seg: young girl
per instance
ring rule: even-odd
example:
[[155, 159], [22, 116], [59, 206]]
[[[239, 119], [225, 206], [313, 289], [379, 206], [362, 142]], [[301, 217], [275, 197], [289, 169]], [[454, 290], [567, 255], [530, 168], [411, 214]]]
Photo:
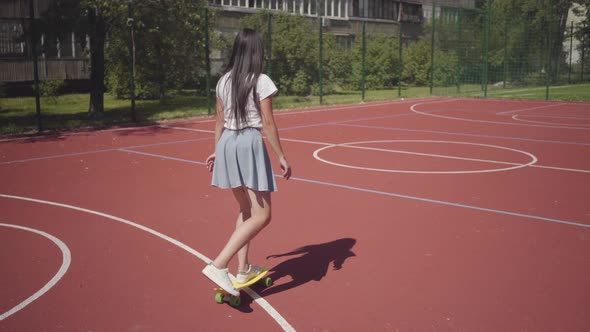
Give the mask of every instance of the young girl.
[[283, 177], [288, 180], [291, 175], [291, 168], [282, 149], [272, 110], [272, 97], [278, 90], [270, 78], [262, 73], [264, 54], [264, 47], [261, 35], [254, 30], [245, 29], [239, 32], [234, 42], [231, 58], [225, 74], [220, 79], [216, 88], [217, 97], [215, 135], [215, 153], [209, 156], [206, 161], [209, 171], [213, 171], [212, 185], [222, 188], [230, 188], [239, 206], [236, 228], [220, 253], [203, 271], [206, 276], [229, 293], [236, 296], [240, 293], [235, 289], [228, 275], [228, 263], [237, 253], [238, 257], [237, 282], [244, 283], [261, 273], [263, 268], [249, 263], [248, 258], [249, 243], [271, 220], [271, 193], [277, 190], [268, 153], [260, 131], [262, 127], [272, 148], [278, 157]]

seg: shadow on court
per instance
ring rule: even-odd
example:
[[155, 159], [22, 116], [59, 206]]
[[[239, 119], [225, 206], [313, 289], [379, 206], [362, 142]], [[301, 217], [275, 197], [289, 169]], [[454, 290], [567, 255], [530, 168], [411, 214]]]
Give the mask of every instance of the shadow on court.
[[[274, 285], [269, 288], [266, 288], [258, 283], [249, 287], [262, 297], [286, 291], [312, 281], [320, 281], [327, 273], [330, 266], [334, 270], [340, 270], [343, 266], [347, 258], [357, 256], [351, 249], [356, 244], [356, 240], [351, 238], [344, 238], [329, 242], [305, 246], [286, 253], [269, 255], [267, 259], [279, 258], [289, 256], [297, 256], [293, 258], [285, 260], [269, 270], [268, 277], [272, 278]], [[254, 311], [251, 306], [253, 301], [249, 296], [241, 296], [242, 300], [241, 304], [237, 309], [245, 313]], [[280, 280], [288, 276], [291, 280], [284, 283]]]
[[[340, 270], [343, 266], [347, 258], [356, 256], [352, 249], [357, 240], [350, 238], [344, 238], [330, 242], [319, 244], [305, 246], [287, 253], [271, 255], [266, 258], [278, 258], [288, 256], [298, 256], [282, 262], [271, 269], [269, 275], [273, 280], [276, 285], [262, 291], [259, 295], [266, 296], [285, 291], [302, 285], [311, 281], [320, 281], [326, 274], [331, 265], [333, 270]], [[280, 280], [288, 275], [292, 280], [282, 284]]]

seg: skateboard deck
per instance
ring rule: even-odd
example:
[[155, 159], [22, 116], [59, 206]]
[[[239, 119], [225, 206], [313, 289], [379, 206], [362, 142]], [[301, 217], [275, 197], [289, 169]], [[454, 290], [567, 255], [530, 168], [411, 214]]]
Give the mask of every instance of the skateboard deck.
[[[240, 296], [234, 296], [230, 294], [222, 288], [216, 287], [218, 288], [214, 288], [215, 293], [215, 302], [221, 304], [228, 301], [230, 305], [234, 307], [238, 307], [241, 303]], [[268, 273], [266, 269], [257, 276], [245, 283], [241, 284], [237, 282], [235, 278], [232, 278], [232, 283], [237, 290], [256, 284], [264, 278], [264, 286], [268, 287], [272, 285], [272, 278], [266, 277]]]

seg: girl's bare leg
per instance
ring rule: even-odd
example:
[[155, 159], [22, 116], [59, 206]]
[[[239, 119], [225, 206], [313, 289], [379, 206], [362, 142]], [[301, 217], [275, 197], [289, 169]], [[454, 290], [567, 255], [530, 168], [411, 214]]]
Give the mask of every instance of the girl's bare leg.
[[[246, 193], [246, 197], [250, 206], [250, 217], [244, 220], [245, 215], [241, 212], [243, 222], [237, 224], [238, 225], [223, 249], [213, 262], [213, 265], [218, 268], [226, 268], [233, 256], [241, 250], [240, 257], [244, 260], [240, 264], [247, 262], [248, 243], [270, 222], [271, 216], [271, 193], [255, 191], [251, 189], [243, 187], [242, 190]], [[242, 198], [241, 194], [238, 192], [236, 196]], [[234, 189], [234, 195], [236, 195], [236, 189]], [[238, 216], [238, 222], [241, 220]]]
[[[239, 188], [235, 188], [232, 190], [235, 198], [239, 205], [240, 211], [236, 223], [236, 229], [243, 225], [244, 221], [251, 217], [251, 207], [247, 192], [243, 186]], [[238, 258], [238, 271], [247, 271], [249, 263], [248, 259], [249, 241], [239, 250], [237, 254]]]

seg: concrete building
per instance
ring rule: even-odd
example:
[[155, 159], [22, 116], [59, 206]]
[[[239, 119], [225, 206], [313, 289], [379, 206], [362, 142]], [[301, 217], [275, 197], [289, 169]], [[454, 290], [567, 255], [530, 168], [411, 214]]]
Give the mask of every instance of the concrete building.
[[246, 15], [262, 10], [266, 10], [304, 16], [317, 21], [318, 17], [323, 17], [323, 28], [325, 33], [334, 34], [345, 40], [347, 38], [353, 39], [361, 33], [362, 21], [366, 21], [368, 31], [375, 33], [379, 32], [398, 36], [400, 23], [404, 26], [404, 38], [411, 38], [416, 37], [422, 22], [422, 8], [421, 1], [415, 0], [210, 0], [210, 7], [222, 10], [221, 17], [218, 21], [217, 29], [224, 32], [235, 31], [239, 28], [239, 19]]
[[[23, 38], [25, 30], [29, 29], [31, 21], [40, 19], [40, 14], [48, 8], [52, 0], [0, 0], [0, 82], [20, 82], [33, 80], [33, 49], [30, 41]], [[76, 41], [76, 35], [72, 32], [63, 34], [56, 38], [51, 39], [41, 31], [38, 59], [39, 76], [40, 80], [72, 80], [89, 79], [88, 67], [89, 61], [87, 53]]]
[[[237, 32], [239, 28], [239, 20], [245, 16], [264, 10], [277, 13], [283, 13], [307, 17], [319, 27], [319, 18], [323, 18], [322, 27], [324, 33], [335, 35], [339, 45], [346, 48], [351, 48], [354, 41], [362, 35], [362, 24], [364, 20], [367, 33], [383, 33], [398, 37], [402, 26], [402, 38], [406, 40], [415, 39], [420, 35], [423, 19], [422, 0], [416, 0], [209, 0], [210, 7], [221, 11], [214, 28], [219, 32], [228, 34]], [[224, 55], [222, 50], [214, 50], [211, 55], [214, 73], [219, 70]]]

